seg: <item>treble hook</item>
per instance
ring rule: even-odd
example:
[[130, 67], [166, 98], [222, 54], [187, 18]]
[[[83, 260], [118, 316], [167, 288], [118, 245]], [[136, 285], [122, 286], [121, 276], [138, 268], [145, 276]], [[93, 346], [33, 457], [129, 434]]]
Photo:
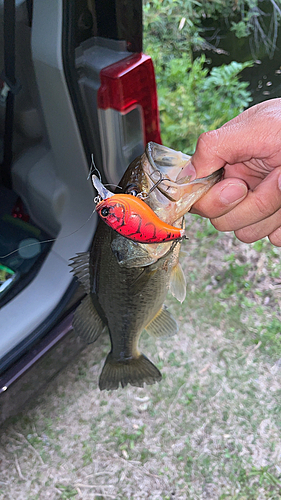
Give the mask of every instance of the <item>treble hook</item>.
[[92, 174], [92, 173], [96, 171], [98, 173], [98, 177], [101, 182], [101, 175], [95, 164], [94, 159], [94, 157], [92, 153], [91, 155], [91, 166], [87, 179], [88, 181]]
[[159, 179], [150, 190], [149, 189], [148, 196], [152, 192], [159, 186], [162, 181], [168, 180], [170, 179], [165, 178], [162, 173], [162, 172], [156, 170], [153, 172], [157, 172], [159, 175]]
[[[155, 183], [151, 188], [148, 193], [144, 191], [140, 193], [136, 196], [144, 200], [145, 199], [159, 186], [162, 181], [169, 180], [163, 176], [162, 172], [156, 170], [152, 173], [155, 173], [159, 174], [159, 180], [155, 182]], [[152, 175], [151, 173], [150, 177], [150, 179]]]

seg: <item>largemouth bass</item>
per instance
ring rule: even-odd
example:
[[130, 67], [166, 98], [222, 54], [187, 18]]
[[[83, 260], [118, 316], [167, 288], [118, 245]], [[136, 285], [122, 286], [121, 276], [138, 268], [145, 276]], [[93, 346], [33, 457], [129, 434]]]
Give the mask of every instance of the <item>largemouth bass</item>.
[[[171, 335], [177, 333], [177, 324], [163, 304], [168, 290], [180, 301], [184, 301], [186, 290], [186, 282], [179, 263], [180, 241], [151, 244], [137, 243], [121, 236], [100, 220], [95, 234], [90, 252], [74, 256], [72, 266], [75, 274], [84, 286], [87, 294], [75, 312], [73, 326], [76, 333], [90, 343], [95, 341], [101, 333], [108, 330], [111, 342], [111, 349], [107, 357], [99, 379], [99, 388], [109, 390], [130, 385], [143, 387], [144, 383], [151, 384], [161, 380], [161, 374], [157, 367], [144, 355], [139, 351], [138, 342], [143, 329], [154, 336]], [[203, 179], [190, 180], [189, 176], [181, 177], [181, 171], [187, 172], [190, 157], [166, 147], [149, 142], [144, 153], [130, 164], [119, 184], [124, 194], [150, 193], [145, 201], [161, 220], [179, 228], [184, 226], [183, 216], [199, 198], [205, 194], [222, 176], [222, 169]], [[160, 178], [164, 177], [163, 181], [159, 183]]]

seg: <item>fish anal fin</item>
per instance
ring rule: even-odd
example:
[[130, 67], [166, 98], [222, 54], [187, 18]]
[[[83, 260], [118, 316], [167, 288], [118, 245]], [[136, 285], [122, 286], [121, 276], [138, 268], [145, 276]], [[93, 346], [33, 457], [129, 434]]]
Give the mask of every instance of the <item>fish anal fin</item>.
[[100, 390], [113, 390], [118, 389], [120, 383], [122, 388], [130, 384], [133, 386], [142, 387], [146, 384], [151, 385], [161, 380], [162, 376], [160, 372], [152, 362], [141, 353], [137, 358], [132, 358], [125, 360], [115, 360], [110, 352], [107, 357], [99, 379], [99, 386]]
[[68, 265], [73, 268], [72, 269], [73, 274], [76, 276], [83, 286], [86, 292], [90, 294], [90, 266], [89, 264], [90, 260], [90, 256], [89, 252], [84, 252], [78, 254], [70, 260], [73, 261]]
[[181, 266], [179, 263], [172, 270], [170, 285], [170, 291], [175, 298], [182, 303], [185, 299], [186, 295], [186, 279]]
[[177, 323], [165, 306], [163, 306], [149, 324], [144, 329], [151, 335], [157, 337], [169, 337], [175, 335], [178, 331], [178, 327]]
[[90, 295], [87, 295], [82, 301], [76, 310], [74, 314], [72, 325], [75, 332], [78, 336], [85, 340], [89, 343], [95, 342], [105, 328], [105, 327], [92, 302]]

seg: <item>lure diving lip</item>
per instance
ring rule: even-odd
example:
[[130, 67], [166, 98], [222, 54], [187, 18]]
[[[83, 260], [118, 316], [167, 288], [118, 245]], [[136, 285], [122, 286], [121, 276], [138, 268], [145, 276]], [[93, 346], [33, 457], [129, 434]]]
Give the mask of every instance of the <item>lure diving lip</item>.
[[123, 236], [136, 242], [141, 243], [161, 243], [174, 240], [179, 240], [184, 238], [185, 233], [184, 229], [178, 228], [163, 222], [145, 202], [141, 198], [127, 194], [113, 194], [105, 188], [96, 175], [92, 176], [93, 183], [101, 198], [105, 198], [97, 203], [96, 210], [99, 215], [106, 224]]

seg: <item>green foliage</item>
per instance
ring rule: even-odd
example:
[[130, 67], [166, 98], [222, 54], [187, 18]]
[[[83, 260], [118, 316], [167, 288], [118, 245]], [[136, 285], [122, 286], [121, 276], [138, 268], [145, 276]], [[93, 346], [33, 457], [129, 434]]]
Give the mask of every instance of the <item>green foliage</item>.
[[110, 436], [111, 436], [116, 439], [117, 448], [121, 450], [127, 450], [125, 451], [133, 450], [135, 446], [136, 442], [138, 442], [142, 440], [144, 436], [145, 426], [143, 425], [135, 430], [133, 433], [127, 433], [122, 427], [118, 426], [110, 432]]
[[157, 83], [162, 136], [163, 143], [173, 148], [189, 153], [194, 151], [198, 137], [204, 131], [216, 129], [244, 110], [249, 104], [252, 99], [248, 88], [248, 83], [239, 81], [240, 74], [243, 69], [252, 65], [251, 61], [240, 63], [233, 61], [229, 64], [209, 69], [205, 54], [193, 59], [193, 49], [198, 47], [204, 48], [205, 40], [200, 36], [199, 21], [204, 16], [230, 15], [229, 2], [218, 1], [206, 2], [189, 1], [184, 3], [179, 1], [165, 0], [157, 0], [145, 5], [145, 50], [152, 57], [155, 67]]
[[258, 328], [255, 337], [255, 342], [256, 344], [260, 343], [261, 349], [266, 351], [272, 358], [277, 358], [280, 356], [281, 348], [281, 322], [275, 315], [269, 322]]
[[56, 488], [61, 491], [61, 494], [59, 498], [62, 500], [65, 500], [70, 499], [75, 497], [78, 493], [76, 489], [69, 485], [66, 486], [61, 484], [56, 484]]
[[156, 72], [157, 76], [159, 105], [163, 143], [175, 149], [190, 153], [194, 151], [198, 137], [204, 131], [216, 129], [240, 113], [251, 102], [251, 94], [247, 89], [248, 83], [239, 81], [239, 73], [246, 67], [251, 66], [251, 62], [242, 63], [232, 62], [231, 64], [213, 68], [208, 75], [208, 69], [204, 66], [205, 56], [203, 55], [192, 62], [187, 53], [180, 58], [172, 60], [165, 66], [165, 72], [161, 72], [156, 63]]
[[165, 51], [168, 46], [174, 53], [176, 57], [186, 50], [199, 48], [203, 49], [208, 48], [216, 51], [216, 47], [204, 39], [204, 31], [202, 27], [209, 19], [218, 21], [225, 20], [225, 25], [228, 29], [229, 25], [237, 38], [251, 37], [252, 41], [258, 46], [262, 43], [265, 47], [267, 53], [272, 54], [276, 48], [275, 44], [278, 32], [278, 26], [281, 15], [280, 2], [272, 0], [155, 0], [144, 2], [143, 10], [145, 23], [144, 28], [145, 37], [149, 37], [150, 41], [161, 44], [161, 48]]
[[249, 288], [250, 285], [246, 278], [247, 278], [247, 274], [249, 266], [250, 265], [246, 264], [240, 265], [236, 263], [230, 262], [229, 266], [223, 274], [224, 275], [217, 275], [216, 278], [220, 286], [223, 286], [222, 290], [219, 295], [220, 298], [224, 299], [231, 296], [235, 293], [243, 293], [243, 288]]
[[237, 38], [250, 38], [256, 54], [260, 49], [265, 53], [272, 57], [275, 51], [281, 15], [280, 2], [273, 0], [262, 1], [260, 0], [248, 0], [245, 2], [239, 1], [237, 5], [238, 14], [242, 17], [231, 21], [231, 29]]
[[89, 441], [84, 441], [82, 442], [83, 452], [83, 457], [82, 455], [83, 462], [83, 466], [89, 465], [93, 461], [92, 459], [92, 455], [93, 451], [92, 448], [88, 442]]
[[[160, 43], [164, 52], [171, 49], [176, 57], [181, 55], [182, 51], [197, 48], [214, 48], [202, 37], [202, 20], [211, 18], [212, 20], [223, 18], [227, 19], [232, 22], [233, 30], [242, 31], [244, 25], [244, 32], [250, 32], [253, 17], [257, 15], [256, 5], [259, 0], [248, 0], [241, 2], [233, 0], [152, 0], [145, 3], [143, 7], [145, 23], [145, 35], [154, 43]], [[235, 28], [239, 23], [239, 27]]]

